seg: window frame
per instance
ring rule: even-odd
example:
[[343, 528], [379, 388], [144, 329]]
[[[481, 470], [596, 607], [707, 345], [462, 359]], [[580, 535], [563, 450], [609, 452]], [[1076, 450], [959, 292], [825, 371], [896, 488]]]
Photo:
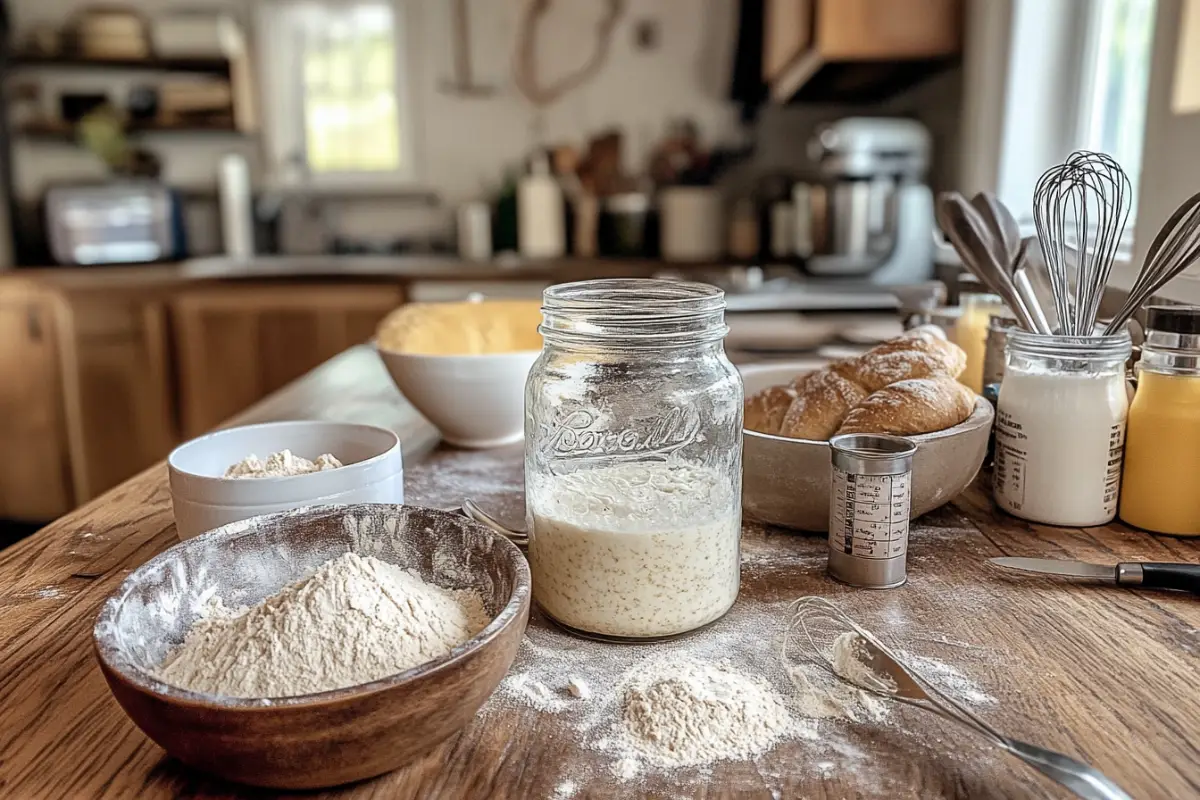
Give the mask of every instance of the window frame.
[[[363, 194], [419, 187], [420, 176], [416, 158], [414, 93], [410, 84], [412, 72], [408, 38], [413, 12], [409, 0], [263, 0], [256, 5], [256, 39], [258, 43], [260, 84], [264, 113], [264, 152], [266, 156], [266, 184], [274, 190]], [[378, 3], [390, 6], [392, 15], [394, 89], [399, 141], [399, 169], [382, 171], [313, 172], [307, 168], [305, 101], [301, 48], [288, 43], [280, 35], [270, 35], [273, 29], [277, 30], [288, 7], [310, 4], [331, 8]]]
[[[960, 168], [965, 192], [993, 191], [1012, 209], [1026, 235], [1034, 235], [1031, 204], [1033, 187], [1042, 173], [1077, 148], [1087, 132], [1097, 101], [1094, 91], [1079, 92], [1081, 85], [1094, 88], [1098, 35], [1103, 13], [1102, 4], [1093, 0], [970, 0], [966, 37], [963, 136]], [[1132, 214], [1123, 237], [1122, 255], [1127, 258], [1137, 221]], [[1140, 187], [1133, 186], [1135, 199]]]

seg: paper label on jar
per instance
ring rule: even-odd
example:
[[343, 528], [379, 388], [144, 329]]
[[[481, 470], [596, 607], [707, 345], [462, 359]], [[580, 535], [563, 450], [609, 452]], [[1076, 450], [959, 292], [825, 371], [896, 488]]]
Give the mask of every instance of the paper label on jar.
[[1122, 420], [1111, 427], [1109, 437], [1108, 466], [1105, 478], [1104, 509], [1106, 513], [1115, 514], [1119, 498], [1126, 428], [1126, 421]]
[[832, 484], [833, 495], [830, 525], [829, 547], [845, 554], [868, 559], [889, 559], [904, 556], [907, 550], [911, 504], [911, 472], [895, 475], [862, 475], [848, 473], [834, 467]]
[[1008, 412], [1002, 410], [997, 412], [995, 427], [994, 492], [1006, 502], [1014, 510], [1021, 510], [1025, 499], [1025, 481], [1027, 470], [1028, 449], [1027, 445], [1028, 439], [1021, 424]]

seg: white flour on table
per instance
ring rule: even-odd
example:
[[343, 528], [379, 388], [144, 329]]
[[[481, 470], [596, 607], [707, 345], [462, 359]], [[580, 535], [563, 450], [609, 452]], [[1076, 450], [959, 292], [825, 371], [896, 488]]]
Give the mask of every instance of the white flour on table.
[[[887, 726], [910, 735], [894, 712], [894, 703], [848, 685], [814, 662], [782, 662], [779, 649], [789, 616], [788, 602], [760, 603], [741, 599], [727, 616], [702, 631], [673, 641], [642, 645], [617, 645], [581, 639], [548, 627], [544, 621], [532, 621], [513, 668], [481, 712], [482, 718], [506, 708], [526, 708], [561, 718], [580, 747], [601, 754], [601, 767], [575, 767], [557, 778], [582, 793], [590, 783], [611, 787], [614, 782], [656, 787], [656, 776], [668, 774], [682, 796], [709, 783], [714, 765], [721, 763], [721, 748], [708, 749], [700, 760], [659, 758], [631, 739], [624, 721], [629, 687], [652, 685], [654, 675], [728, 673], [749, 681], [778, 702], [777, 708], [767, 702], [769, 721], [752, 738], [754, 746], [746, 748], [743, 755], [725, 754], [725, 759], [754, 761], [756, 772], [769, 782], [781, 774], [774, 751], [782, 748], [805, 753], [799, 761], [818, 775], [850, 770], [866, 783], [878, 776], [874, 762], [858, 746], [857, 726]], [[942, 686], [939, 680], [942, 662], [926, 657], [923, 673], [954, 697], [971, 703], [970, 696], [989, 697], [962, 673], [970, 687]], [[572, 696], [571, 681], [584, 681], [592, 690], [587, 699]], [[797, 768], [789, 757], [785, 773], [794, 775]], [[720, 708], [710, 718], [720, 717]]]

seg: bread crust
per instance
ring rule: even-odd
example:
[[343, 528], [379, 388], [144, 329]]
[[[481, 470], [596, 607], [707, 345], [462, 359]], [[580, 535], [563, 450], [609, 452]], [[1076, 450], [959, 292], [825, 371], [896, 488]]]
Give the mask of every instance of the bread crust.
[[[838, 432], [893, 432], [910, 434], [927, 433], [956, 425], [972, 413], [975, 394], [955, 381], [966, 367], [966, 354], [944, 338], [936, 328], [920, 327], [879, 345], [859, 357], [832, 362], [824, 368], [796, 376], [789, 384], [761, 390], [745, 402], [745, 428], [756, 432], [802, 439], [826, 440]], [[874, 395], [889, 387], [911, 381], [932, 381], [885, 395], [872, 401]], [[891, 403], [900, 403], [898, 410], [890, 407]], [[868, 409], [856, 414], [865, 405]]]
[[758, 392], [745, 402], [744, 415], [744, 429], [767, 434], [777, 435], [785, 415], [797, 396], [796, 391], [789, 386], [773, 386]]
[[868, 396], [864, 388], [831, 370], [823, 369], [810, 374], [811, 378], [803, 382], [802, 386], [783, 419], [779, 431], [780, 435], [792, 438], [819, 440], [827, 440], [834, 434], [849, 412]]
[[869, 395], [848, 414], [838, 430], [837, 434], [864, 433], [878, 433], [900, 435], [916, 435], [950, 428], [966, 420], [974, 410], [976, 394], [953, 378], [935, 377], [899, 381]]

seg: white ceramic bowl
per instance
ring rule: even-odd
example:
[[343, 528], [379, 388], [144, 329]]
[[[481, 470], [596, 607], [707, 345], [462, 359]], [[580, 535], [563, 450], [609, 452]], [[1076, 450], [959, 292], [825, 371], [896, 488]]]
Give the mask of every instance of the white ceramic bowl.
[[460, 447], [481, 449], [500, 446], [522, 440], [524, 432], [524, 394], [527, 375], [541, 351], [525, 351], [498, 354], [442, 356], [403, 354], [378, 348], [381, 358], [400, 391], [418, 411], [437, 427], [446, 442]]
[[[169, 480], [178, 535], [182, 541], [218, 527], [255, 516], [312, 505], [366, 503], [403, 503], [403, 468], [400, 441], [393, 431], [366, 425], [317, 421], [293, 421], [244, 426], [204, 435], [178, 447], [168, 457]], [[225, 469], [252, 454], [263, 458], [285, 449], [310, 460], [329, 452], [346, 465], [337, 469], [290, 477], [224, 479]]]

